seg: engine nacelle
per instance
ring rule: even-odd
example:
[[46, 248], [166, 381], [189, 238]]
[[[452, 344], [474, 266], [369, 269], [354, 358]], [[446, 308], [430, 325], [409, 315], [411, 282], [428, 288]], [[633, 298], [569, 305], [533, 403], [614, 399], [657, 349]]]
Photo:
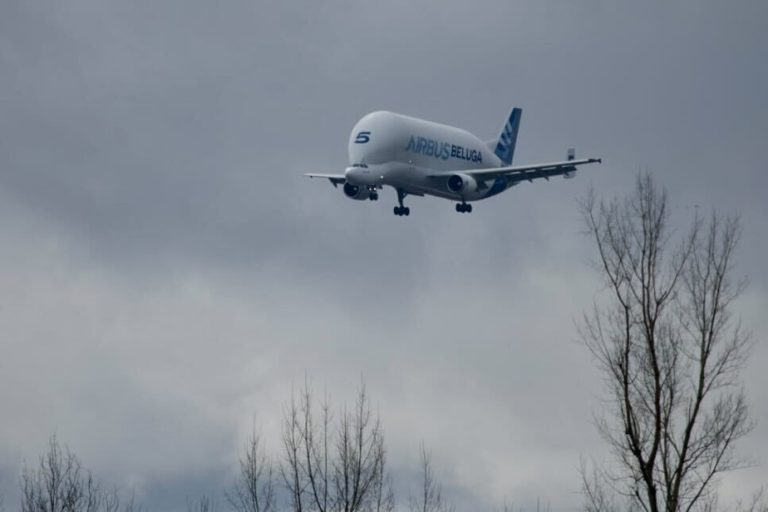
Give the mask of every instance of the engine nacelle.
[[370, 198], [370, 193], [366, 187], [362, 187], [350, 184], [351, 183], [345, 183], [343, 189], [345, 195], [349, 198], [355, 200], [366, 200]]
[[447, 181], [447, 186], [448, 190], [454, 193], [460, 193], [473, 192], [477, 190], [477, 183], [475, 179], [468, 175], [464, 174], [452, 174]]

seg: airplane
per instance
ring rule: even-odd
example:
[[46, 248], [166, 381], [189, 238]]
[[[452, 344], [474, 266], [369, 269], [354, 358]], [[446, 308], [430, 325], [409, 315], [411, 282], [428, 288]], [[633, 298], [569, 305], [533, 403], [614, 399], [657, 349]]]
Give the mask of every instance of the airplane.
[[566, 178], [573, 178], [579, 165], [601, 163], [601, 158], [575, 159], [575, 149], [568, 149], [566, 160], [534, 165], [512, 166], [522, 110], [514, 107], [498, 139], [484, 142], [466, 130], [387, 111], [372, 112], [359, 120], [351, 132], [348, 145], [349, 165], [343, 174], [306, 173], [309, 178], [326, 178], [336, 187], [343, 184], [343, 192], [349, 199], [378, 201], [378, 192], [385, 186], [393, 187], [397, 193], [398, 204], [393, 211], [396, 216], [408, 216], [411, 209], [402, 203], [407, 195], [420, 196], [429, 195], [456, 201], [456, 212], [472, 213], [472, 202], [492, 197], [522, 182], [562, 175]]

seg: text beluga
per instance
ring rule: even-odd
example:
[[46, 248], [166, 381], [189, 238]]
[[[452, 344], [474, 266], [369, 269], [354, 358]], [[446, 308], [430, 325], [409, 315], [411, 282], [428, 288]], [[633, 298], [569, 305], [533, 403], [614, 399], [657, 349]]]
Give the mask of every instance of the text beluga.
[[477, 150], [466, 148], [462, 146], [427, 138], [411, 136], [405, 150], [411, 152], [427, 156], [431, 156], [437, 159], [447, 160], [449, 158], [455, 158], [475, 162], [482, 162], [482, 153]]

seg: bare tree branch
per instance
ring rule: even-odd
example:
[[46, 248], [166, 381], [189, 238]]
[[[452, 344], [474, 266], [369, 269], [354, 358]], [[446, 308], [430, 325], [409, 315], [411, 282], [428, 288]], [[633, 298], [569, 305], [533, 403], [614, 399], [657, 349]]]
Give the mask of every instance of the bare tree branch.
[[225, 493], [226, 500], [235, 512], [273, 512], [275, 508], [275, 493], [272, 463], [263, 451], [260, 439], [254, 430], [248, 440], [241, 458], [238, 476], [230, 491]]
[[394, 509], [394, 499], [389, 478], [385, 471], [386, 454], [384, 448], [383, 432], [379, 418], [371, 410], [365, 384], [361, 385], [353, 408], [341, 407], [335, 422], [327, 396], [317, 406], [309, 381], [305, 380], [304, 386], [298, 398], [294, 395], [285, 410], [283, 422], [283, 463], [280, 470], [284, 482], [289, 492], [292, 510], [299, 512], [305, 510], [324, 512], [390, 511]]
[[217, 507], [215, 501], [205, 494], [204, 494], [196, 501], [191, 501], [187, 498], [187, 512], [217, 512]]
[[[630, 499], [633, 505], [649, 512], [697, 511], [712, 506], [717, 474], [739, 467], [741, 461], [733, 454], [733, 444], [752, 429], [744, 394], [737, 380], [751, 348], [751, 338], [732, 317], [731, 306], [744, 288], [744, 282], [732, 282], [733, 255], [740, 236], [739, 218], [724, 218], [714, 213], [707, 223], [696, 215], [687, 233], [673, 241], [666, 192], [659, 190], [649, 174], [639, 175], [632, 195], [624, 200], [597, 201], [593, 192], [582, 202], [582, 215], [598, 252], [597, 268], [605, 280], [611, 298], [585, 315], [579, 330], [581, 338], [594, 357], [606, 380], [610, 410], [597, 422], [599, 432], [609, 444], [620, 465], [610, 476], [613, 482], [620, 482], [618, 493]], [[594, 474], [583, 485], [590, 510], [605, 510], [608, 505]]]
[[128, 512], [138, 510], [134, 503], [133, 496], [122, 508], [118, 491], [114, 489], [105, 489], [95, 480], [90, 471], [82, 467], [80, 460], [67, 448], [61, 449], [56, 436], [52, 436], [49, 440], [48, 450], [39, 460], [37, 467], [23, 467], [21, 478], [21, 512], [117, 512], [121, 510]]
[[420, 486], [416, 494], [411, 494], [409, 501], [409, 508], [410, 512], [453, 512], [456, 508], [445, 499], [442, 490], [442, 484], [436, 480], [432, 466], [431, 453], [426, 450], [423, 441], [420, 446]]

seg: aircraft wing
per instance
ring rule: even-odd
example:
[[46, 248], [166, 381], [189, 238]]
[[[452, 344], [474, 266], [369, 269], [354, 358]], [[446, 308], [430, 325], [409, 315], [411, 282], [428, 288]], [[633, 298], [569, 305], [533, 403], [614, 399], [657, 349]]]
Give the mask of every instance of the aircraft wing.
[[312, 178], [322, 178], [329, 179], [335, 188], [338, 184], [344, 184], [346, 180], [344, 174], [335, 174], [313, 173], [306, 173], [305, 176]]
[[430, 177], [437, 178], [446, 178], [455, 174], [465, 174], [470, 176], [479, 182], [490, 180], [504, 176], [509, 182], [530, 181], [541, 178], [547, 178], [554, 176], [563, 175], [575, 171], [579, 165], [594, 163], [601, 163], [602, 159], [598, 158], [589, 158], [587, 159], [571, 159], [558, 162], [521, 166], [513, 166], [493, 168], [450, 171], [430, 174]]

